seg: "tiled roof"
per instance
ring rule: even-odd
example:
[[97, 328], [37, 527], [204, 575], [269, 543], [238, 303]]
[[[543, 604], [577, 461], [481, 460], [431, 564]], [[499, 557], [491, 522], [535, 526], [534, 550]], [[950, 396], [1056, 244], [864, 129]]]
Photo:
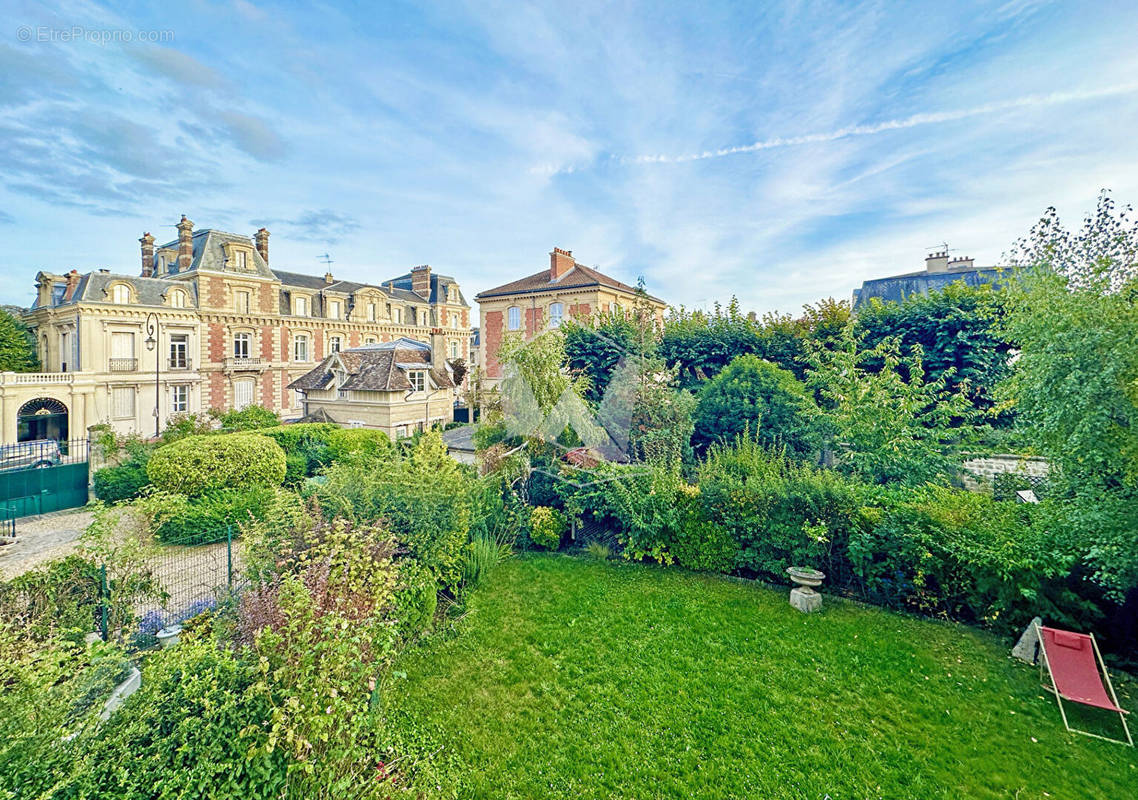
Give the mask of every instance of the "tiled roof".
[[[476, 300], [493, 297], [517, 294], [529, 294], [563, 289], [582, 288], [594, 286], [602, 286], [632, 294], [636, 293], [637, 289], [589, 267], [576, 263], [574, 267], [557, 281], [551, 280], [548, 269], [520, 279], [480, 292], [475, 296]], [[648, 294], [649, 299], [663, 304], [665, 301]]]
[[446, 370], [432, 368], [430, 346], [408, 340], [398, 340], [394, 342], [348, 349], [329, 356], [311, 371], [290, 383], [288, 388], [307, 391], [327, 388], [338, 370], [343, 370], [347, 377], [339, 388], [346, 390], [373, 391], [406, 391], [412, 388], [406, 374], [407, 370], [419, 367], [427, 370], [438, 388], [453, 388], [454, 384]]

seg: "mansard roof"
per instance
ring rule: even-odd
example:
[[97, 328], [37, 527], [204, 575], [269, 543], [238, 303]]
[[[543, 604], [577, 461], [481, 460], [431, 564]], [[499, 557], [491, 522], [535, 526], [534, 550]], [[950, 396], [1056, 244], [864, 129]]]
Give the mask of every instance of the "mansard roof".
[[306, 391], [330, 388], [338, 373], [343, 373], [346, 379], [337, 387], [346, 390], [373, 391], [409, 391], [412, 387], [406, 372], [415, 369], [423, 369], [429, 372], [435, 385], [440, 388], [453, 388], [455, 384], [446, 370], [431, 367], [431, 346], [409, 339], [399, 339], [395, 341], [347, 349], [328, 356], [314, 369], [290, 383], [288, 388]]
[[[53, 307], [70, 305], [82, 302], [110, 302], [110, 287], [115, 284], [125, 284], [131, 286], [135, 293], [135, 301], [132, 305], [149, 306], [166, 306], [169, 290], [176, 287], [187, 293], [188, 298], [187, 307], [195, 307], [198, 301], [196, 286], [193, 282], [166, 278], [151, 278], [114, 273], [104, 270], [98, 270], [78, 276], [78, 281], [70, 296], [65, 295], [57, 302], [52, 303]], [[67, 275], [53, 275], [56, 287], [61, 288], [65, 286]], [[37, 282], [45, 275], [50, 274], [42, 272], [37, 276]], [[38, 302], [32, 308], [39, 308]]]

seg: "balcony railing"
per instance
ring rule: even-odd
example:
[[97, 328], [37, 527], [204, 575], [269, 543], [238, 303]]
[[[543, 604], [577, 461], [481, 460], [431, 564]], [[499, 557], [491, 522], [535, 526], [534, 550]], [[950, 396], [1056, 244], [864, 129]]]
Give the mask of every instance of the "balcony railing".
[[167, 368], [171, 370], [192, 370], [192, 362], [190, 358], [183, 356], [181, 357], [171, 357], [168, 359]]
[[257, 357], [231, 357], [225, 359], [224, 366], [227, 371], [262, 371], [268, 366], [268, 362], [261, 358]]
[[137, 370], [138, 364], [138, 358], [109, 358], [109, 371], [114, 372], [133, 372]]

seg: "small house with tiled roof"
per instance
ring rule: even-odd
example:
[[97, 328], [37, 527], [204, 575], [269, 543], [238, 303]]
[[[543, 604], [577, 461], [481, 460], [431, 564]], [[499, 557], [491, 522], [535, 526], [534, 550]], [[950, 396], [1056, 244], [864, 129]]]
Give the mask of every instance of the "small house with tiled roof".
[[340, 350], [329, 355], [314, 368], [289, 384], [289, 388], [301, 395], [305, 419], [318, 419], [352, 427], [363, 427], [381, 430], [392, 438], [401, 438], [415, 432], [452, 421], [455, 383], [446, 360], [434, 352], [431, 345], [408, 338], [400, 338], [393, 341]]
[[480, 332], [479, 359], [491, 384], [503, 376], [497, 356], [503, 337], [513, 334], [528, 340], [551, 328], [559, 326], [565, 318], [588, 318], [597, 314], [614, 314], [635, 308], [647, 308], [661, 324], [667, 302], [576, 261], [571, 251], [555, 247], [550, 254], [550, 265], [547, 269], [478, 293], [475, 298], [480, 310]]

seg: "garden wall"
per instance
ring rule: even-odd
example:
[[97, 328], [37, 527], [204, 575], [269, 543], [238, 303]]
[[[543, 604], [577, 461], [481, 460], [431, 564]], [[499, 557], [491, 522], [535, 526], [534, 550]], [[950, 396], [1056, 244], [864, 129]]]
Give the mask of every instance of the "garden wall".
[[990, 490], [993, 480], [997, 475], [1010, 473], [1024, 475], [1030, 478], [1046, 478], [1049, 471], [1049, 465], [1045, 458], [1024, 456], [1012, 454], [995, 454], [965, 461], [962, 465], [964, 472], [962, 476], [964, 487], [971, 491], [983, 491]]

